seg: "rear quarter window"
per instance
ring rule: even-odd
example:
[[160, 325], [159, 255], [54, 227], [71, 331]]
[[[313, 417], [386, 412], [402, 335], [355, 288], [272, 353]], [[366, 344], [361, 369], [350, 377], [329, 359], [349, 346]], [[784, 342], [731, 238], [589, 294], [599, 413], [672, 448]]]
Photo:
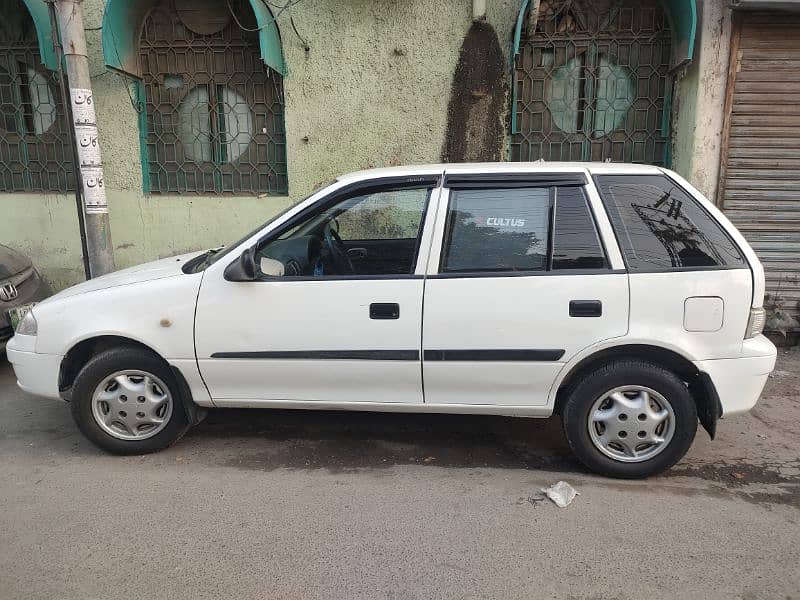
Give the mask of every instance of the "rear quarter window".
[[745, 262], [738, 248], [727, 234], [702, 206], [675, 182], [664, 175], [603, 175], [594, 177], [630, 271], [657, 271], [699, 268], [735, 268], [745, 266]]

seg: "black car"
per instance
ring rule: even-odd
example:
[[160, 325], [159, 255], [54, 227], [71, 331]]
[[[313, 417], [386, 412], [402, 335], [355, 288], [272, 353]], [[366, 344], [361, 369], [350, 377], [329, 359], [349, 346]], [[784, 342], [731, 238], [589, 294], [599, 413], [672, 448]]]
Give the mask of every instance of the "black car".
[[48, 284], [43, 280], [30, 259], [16, 250], [0, 244], [0, 353], [4, 350], [7, 341], [14, 334], [10, 314], [11, 310], [43, 299], [51, 294]]

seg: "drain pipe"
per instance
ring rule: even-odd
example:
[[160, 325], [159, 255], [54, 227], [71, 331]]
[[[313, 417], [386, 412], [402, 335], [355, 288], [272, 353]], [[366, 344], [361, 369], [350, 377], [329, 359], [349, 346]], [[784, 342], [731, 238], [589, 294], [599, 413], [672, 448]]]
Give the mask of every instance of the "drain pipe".
[[482, 21], [486, 19], [486, 0], [472, 0], [472, 17], [473, 21]]

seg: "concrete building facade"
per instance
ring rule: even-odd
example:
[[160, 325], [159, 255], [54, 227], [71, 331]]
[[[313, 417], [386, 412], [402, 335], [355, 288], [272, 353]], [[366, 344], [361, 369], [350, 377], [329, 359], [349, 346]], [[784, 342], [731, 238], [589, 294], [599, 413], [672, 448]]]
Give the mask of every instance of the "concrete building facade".
[[[202, 0], [84, 0], [83, 7], [116, 264], [118, 268], [233, 240], [340, 173], [375, 166], [446, 161], [555, 159], [630, 160], [672, 166], [711, 198], [718, 198], [726, 145], [731, 47], [738, 8], [723, 0], [568, 2], [552, 0], [279, 0]], [[59, 149], [65, 132], [53, 138], [61, 112], [52, 46], [44, 0], [1, 0], [0, 15], [8, 24], [1, 47], [39, 47], [39, 62], [11, 73], [0, 63], [0, 89], [6, 133], [0, 132], [0, 154], [7, 176], [0, 179], [0, 241], [29, 254], [56, 290], [83, 279], [79, 230], [70, 167]], [[28, 155], [47, 134], [45, 181], [20, 174], [35, 172], [37, 163], [8, 166], [20, 151], [21, 132], [27, 132]]]

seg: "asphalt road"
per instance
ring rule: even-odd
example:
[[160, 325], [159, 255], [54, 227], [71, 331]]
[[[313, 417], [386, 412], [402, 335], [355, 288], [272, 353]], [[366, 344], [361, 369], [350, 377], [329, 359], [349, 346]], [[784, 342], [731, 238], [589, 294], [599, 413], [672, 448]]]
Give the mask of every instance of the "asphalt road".
[[[217, 411], [176, 446], [157, 455], [123, 458], [105, 455], [79, 436], [65, 404], [33, 398], [17, 390], [9, 364], [0, 363], [0, 599], [142, 599], [259, 598], [423, 599], [442, 598], [800, 598], [800, 352], [783, 353], [761, 402], [752, 414], [722, 421], [715, 443], [700, 432], [689, 455], [667, 475], [636, 483], [589, 476], [567, 453], [558, 422], [479, 417], [282, 411]], [[537, 499], [540, 488], [561, 480], [571, 483], [581, 493], [566, 510]]]

